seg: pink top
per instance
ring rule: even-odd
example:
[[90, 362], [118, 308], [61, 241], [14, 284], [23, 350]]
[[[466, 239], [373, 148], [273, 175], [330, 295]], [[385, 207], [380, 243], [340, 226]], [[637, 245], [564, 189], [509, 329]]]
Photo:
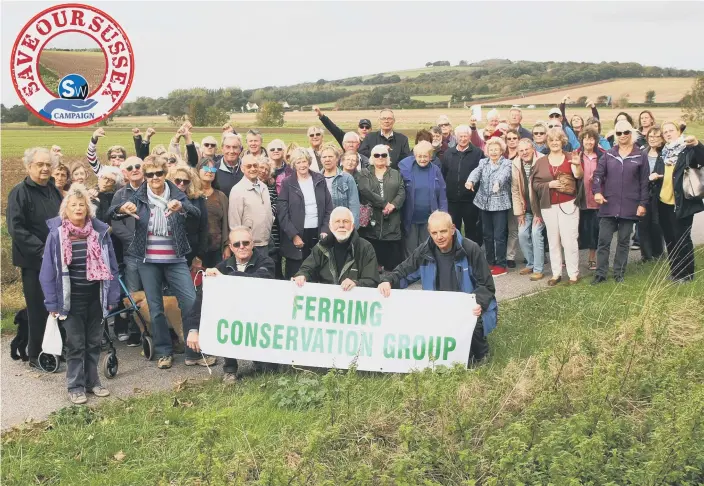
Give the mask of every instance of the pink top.
[[584, 184], [584, 189], [586, 193], [586, 199], [587, 209], [599, 209], [599, 205], [595, 202], [593, 193], [592, 192], [592, 183], [593, 175], [596, 170], [598, 162], [598, 154], [594, 153], [589, 155], [582, 153], [582, 163], [584, 174], [583, 178]]

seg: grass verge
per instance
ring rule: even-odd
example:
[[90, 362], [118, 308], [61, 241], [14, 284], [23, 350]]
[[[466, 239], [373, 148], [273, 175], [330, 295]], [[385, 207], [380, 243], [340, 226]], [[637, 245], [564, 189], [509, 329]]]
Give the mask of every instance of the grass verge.
[[2, 484], [144, 484], [331, 484], [488, 485], [511, 484], [702, 484], [704, 480], [704, 303], [702, 278], [685, 285], [667, 283], [663, 264], [629, 267], [626, 284], [580, 285], [560, 288], [501, 304], [500, 327], [491, 335], [492, 357], [486, 365], [466, 372], [462, 367], [399, 375], [331, 371], [326, 374], [295, 372], [259, 376], [228, 388], [216, 381], [179, 385], [174, 391], [109, 402], [99, 408], [71, 407], [54, 414], [46, 423], [3, 434]]

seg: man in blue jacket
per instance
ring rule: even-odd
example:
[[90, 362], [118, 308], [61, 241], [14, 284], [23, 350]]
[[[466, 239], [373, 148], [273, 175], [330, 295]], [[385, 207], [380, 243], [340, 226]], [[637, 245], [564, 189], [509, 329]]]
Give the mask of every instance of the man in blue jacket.
[[486, 335], [496, 327], [498, 310], [493, 279], [486, 259], [479, 246], [469, 239], [463, 237], [452, 222], [451, 216], [447, 212], [436, 211], [430, 215], [428, 222], [429, 238], [392, 272], [384, 276], [378, 288], [385, 297], [389, 297], [392, 287], [405, 288], [410, 284], [420, 279], [423, 290], [474, 293], [477, 305], [471, 311], [477, 319], [470, 349], [469, 362], [477, 362], [485, 358], [489, 350]]

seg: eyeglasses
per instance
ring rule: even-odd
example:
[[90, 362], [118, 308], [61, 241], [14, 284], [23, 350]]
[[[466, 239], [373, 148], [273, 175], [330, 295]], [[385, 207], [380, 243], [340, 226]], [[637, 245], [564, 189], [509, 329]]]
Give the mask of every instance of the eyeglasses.
[[553, 113], [554, 114], [549, 115], [549, 118], [560, 118], [561, 116], [561, 115]]
[[252, 241], [239, 241], [235, 242], [232, 242], [231, 244], [234, 248], [238, 248], [243, 247], [245, 248], [250, 246], [251, 242]]
[[308, 137], [312, 138], [320, 136], [322, 136], [322, 133], [312, 133], [308, 135], [310, 136]]
[[110, 155], [109, 159], [125, 159], [125, 157], [124, 156], [120, 154], [115, 154], [117, 155]]
[[377, 153], [373, 154], [374, 158], [388, 158], [389, 154], [387, 153]]
[[241, 166], [245, 169], [249, 169], [258, 167], [258, 163], [251, 163], [253, 164], [248, 164]]
[[165, 175], [165, 171], [161, 170], [158, 171], [145, 173], [145, 177], [148, 179], [154, 178], [155, 177], [160, 178], [164, 176]]
[[357, 128], [363, 129], [367, 129], [367, 130], [371, 129], [371, 126], [369, 125], [359, 125], [359, 127]]
[[272, 152], [281, 152], [285, 149], [281, 148], [270, 148], [269, 151]]
[[217, 167], [204, 166], [200, 169], [206, 172], [212, 173], [216, 173], [218, 169], [217, 168]]
[[517, 141], [518, 139], [519, 138], [513, 137], [509, 138], [508, 136], [506, 140], [509, 141]]
[[203, 146], [209, 148], [216, 148], [217, 146], [217, 144], [209, 143], [204, 143]]
[[542, 136], [546, 134], [546, 132], [533, 132], [533, 135], [536, 136]]
[[141, 168], [141, 164], [135, 164], [134, 166], [132, 165], [128, 166], [125, 170], [128, 172], [132, 172], [134, 170], [140, 170]]
[[617, 131], [615, 132], [616, 136], [626, 136], [631, 135], [631, 131], [629, 130], [628, 130], [621, 132]]
[[191, 181], [189, 179], [185, 179], [175, 178], [174, 181], [176, 185], [182, 185], [187, 186], [189, 185]]

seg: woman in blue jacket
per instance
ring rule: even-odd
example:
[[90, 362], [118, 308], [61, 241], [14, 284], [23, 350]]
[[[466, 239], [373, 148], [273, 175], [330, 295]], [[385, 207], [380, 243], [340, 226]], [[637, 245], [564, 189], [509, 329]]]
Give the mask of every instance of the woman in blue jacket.
[[434, 155], [434, 149], [431, 143], [427, 141], [420, 141], [413, 149], [414, 156], [406, 158], [399, 163], [399, 171], [404, 181], [406, 198], [402, 208], [405, 245], [405, 252], [407, 256], [428, 239], [429, 235], [427, 228], [428, 217], [436, 210], [447, 212], [448, 208], [446, 190], [446, 185], [439, 166], [431, 162]]
[[66, 336], [67, 385], [70, 401], [75, 404], [87, 403], [86, 392], [100, 397], [109, 396], [109, 391], [101, 385], [98, 373], [102, 332], [102, 320], [119, 302], [119, 288], [117, 279], [118, 265], [109, 232], [108, 225], [95, 218], [95, 207], [90, 201], [89, 193], [84, 185], [74, 184], [69, 188], [59, 210], [59, 216], [47, 221], [49, 233], [44, 250], [42, 265], [39, 278], [45, 298], [45, 307], [53, 316], [62, 318]]

